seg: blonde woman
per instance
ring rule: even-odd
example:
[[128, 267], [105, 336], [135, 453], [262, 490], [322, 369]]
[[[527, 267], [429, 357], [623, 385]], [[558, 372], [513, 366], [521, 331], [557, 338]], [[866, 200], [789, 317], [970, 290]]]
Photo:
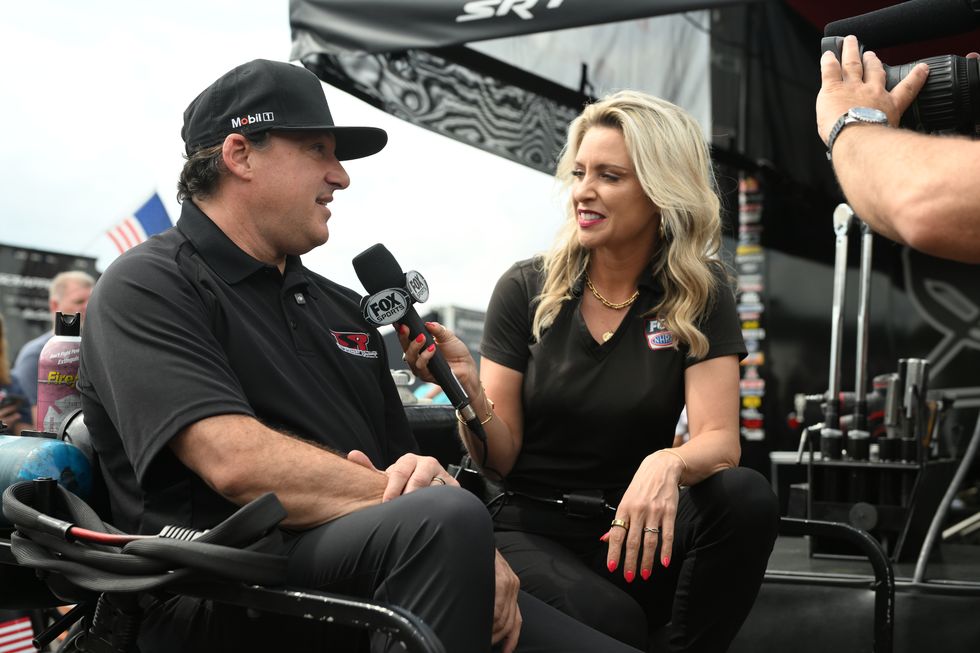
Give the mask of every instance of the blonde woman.
[[[619, 92], [589, 106], [572, 123], [556, 175], [571, 188], [567, 220], [550, 254], [513, 265], [498, 282], [488, 309], [480, 373], [460, 340], [439, 324], [427, 326], [471, 397], [488, 436], [486, 449], [464, 426], [461, 431], [469, 451], [488, 476], [504, 479], [503, 491], [494, 505], [497, 546], [521, 580], [522, 588], [594, 627], [645, 650], [649, 633], [670, 621], [667, 633], [671, 651], [722, 651], [728, 647], [755, 600], [776, 533], [777, 503], [763, 476], [740, 467], [738, 361], [745, 353], [728, 278], [716, 257], [720, 244], [720, 215], [708, 147], [695, 120], [677, 106], [639, 92]], [[433, 352], [402, 336], [409, 362], [423, 377]], [[672, 449], [674, 427], [686, 403], [691, 438]]]

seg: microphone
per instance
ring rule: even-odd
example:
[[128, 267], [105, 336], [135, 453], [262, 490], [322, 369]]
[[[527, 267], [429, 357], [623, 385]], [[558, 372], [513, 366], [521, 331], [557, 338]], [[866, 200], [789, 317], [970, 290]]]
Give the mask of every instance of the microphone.
[[[425, 337], [424, 347], [431, 345], [434, 340], [413, 306], [416, 302], [424, 302], [428, 297], [428, 287], [421, 275], [414, 271], [403, 273], [402, 268], [385, 246], [379, 243], [372, 246], [354, 257], [352, 263], [358, 278], [369, 295], [362, 299], [361, 308], [366, 321], [375, 326], [399, 322], [409, 327], [409, 338], [417, 338], [420, 333]], [[486, 442], [486, 434], [477, 415], [470, 404], [470, 399], [439, 350], [437, 348], [427, 367], [436, 381], [441, 386], [451, 404], [457, 409], [469, 428], [481, 441]]]
[[972, 31], [980, 22], [980, 3], [975, 0], [913, 0], [856, 16], [832, 22], [826, 25], [824, 37], [855, 35], [862, 44], [869, 48], [879, 48], [916, 42], [934, 38], [955, 35]]

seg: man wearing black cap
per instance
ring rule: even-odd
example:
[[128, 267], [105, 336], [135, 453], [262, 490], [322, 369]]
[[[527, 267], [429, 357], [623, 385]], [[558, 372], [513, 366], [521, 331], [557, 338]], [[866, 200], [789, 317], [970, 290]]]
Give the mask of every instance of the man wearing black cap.
[[[187, 158], [178, 186], [183, 206], [178, 225], [124, 254], [104, 273], [89, 305], [79, 381], [85, 415], [109, 490], [114, 523], [127, 532], [155, 533], [168, 523], [208, 529], [260, 494], [274, 491], [288, 512], [276, 550], [289, 556], [289, 584], [378, 599], [408, 608], [430, 624], [450, 652], [490, 650], [491, 640], [503, 651], [632, 651], [521, 593], [514, 575], [493, 549], [490, 521], [482, 503], [458, 486], [433, 458], [419, 457], [389, 371], [382, 338], [361, 319], [357, 294], [305, 269], [299, 257], [328, 239], [329, 202], [351, 182], [340, 161], [374, 154], [386, 145], [386, 133], [371, 127], [335, 127], [318, 78], [301, 67], [258, 59], [228, 72], [197, 97], [185, 111], [183, 133]], [[139, 641], [142, 652], [183, 650], [319, 650], [327, 634], [315, 623], [247, 619], [241, 610], [205, 604], [183, 597], [152, 607]], [[372, 650], [387, 650], [388, 643], [378, 636]]]

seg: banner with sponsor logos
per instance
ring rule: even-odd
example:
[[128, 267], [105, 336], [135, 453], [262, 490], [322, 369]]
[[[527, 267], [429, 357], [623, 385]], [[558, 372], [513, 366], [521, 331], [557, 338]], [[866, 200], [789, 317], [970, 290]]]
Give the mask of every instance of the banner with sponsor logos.
[[582, 0], [422, 0], [410, 3], [388, 0], [291, 0], [290, 13], [293, 42], [291, 58], [298, 59], [324, 81], [409, 122], [551, 175], [568, 124], [590, 99], [623, 88], [643, 90], [681, 105], [698, 119], [707, 136], [711, 134], [710, 60], [710, 13], [706, 9], [744, 3], [733, 0], [618, 0], [609, 4]]
[[740, 433], [748, 441], [761, 441], [765, 439], [765, 429], [763, 417], [763, 403], [765, 395], [765, 378], [763, 372], [765, 364], [765, 344], [766, 335], [763, 316], [765, 309], [765, 254], [761, 244], [762, 224], [763, 192], [758, 177], [743, 173], [739, 177], [738, 205], [739, 209], [738, 241], [735, 258], [737, 271], [737, 310], [748, 354], [741, 362], [740, 397]]
[[22, 344], [52, 328], [52, 319], [48, 305], [48, 291], [51, 279], [62, 271], [77, 270], [86, 272], [97, 278], [96, 258], [32, 249], [0, 244], [0, 312], [4, 320], [4, 332], [12, 358]]

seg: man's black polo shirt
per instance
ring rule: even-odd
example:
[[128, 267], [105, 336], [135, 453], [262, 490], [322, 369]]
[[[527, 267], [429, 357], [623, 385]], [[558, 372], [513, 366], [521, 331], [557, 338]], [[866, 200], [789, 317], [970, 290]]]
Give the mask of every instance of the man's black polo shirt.
[[100, 279], [90, 301], [82, 346], [80, 381], [84, 412], [110, 493], [115, 524], [126, 531], [151, 532], [168, 523], [210, 527], [236, 509], [179, 462], [166, 445], [183, 428], [203, 418], [224, 414], [252, 415], [267, 425], [343, 452], [360, 448], [381, 469], [415, 445], [388, 368], [382, 337], [362, 320], [358, 295], [304, 268], [299, 257], [288, 257], [284, 273], [245, 254], [190, 201], [185, 201], [178, 225], [119, 257]]
[[[599, 344], [592, 336], [580, 313], [583, 284], [580, 280], [552, 324], [537, 343], [531, 340], [531, 324], [543, 282], [539, 258], [516, 263], [500, 278], [490, 301], [481, 349], [482, 356], [524, 374], [522, 393], [524, 422], [522, 450], [507, 480], [514, 486], [538, 491], [586, 489], [603, 489], [611, 497], [624, 491], [644, 456], [671, 445], [677, 420], [685, 403], [684, 376], [687, 367], [700, 361], [688, 357], [686, 346], [674, 347], [673, 336], [655, 316], [645, 315], [661, 300], [662, 291], [651, 276], [645, 274], [639, 285], [639, 297], [627, 310], [623, 321], [609, 341]], [[730, 287], [720, 280], [715, 300], [698, 325], [711, 344], [703, 360], [726, 355], [745, 356], [745, 349]]]

